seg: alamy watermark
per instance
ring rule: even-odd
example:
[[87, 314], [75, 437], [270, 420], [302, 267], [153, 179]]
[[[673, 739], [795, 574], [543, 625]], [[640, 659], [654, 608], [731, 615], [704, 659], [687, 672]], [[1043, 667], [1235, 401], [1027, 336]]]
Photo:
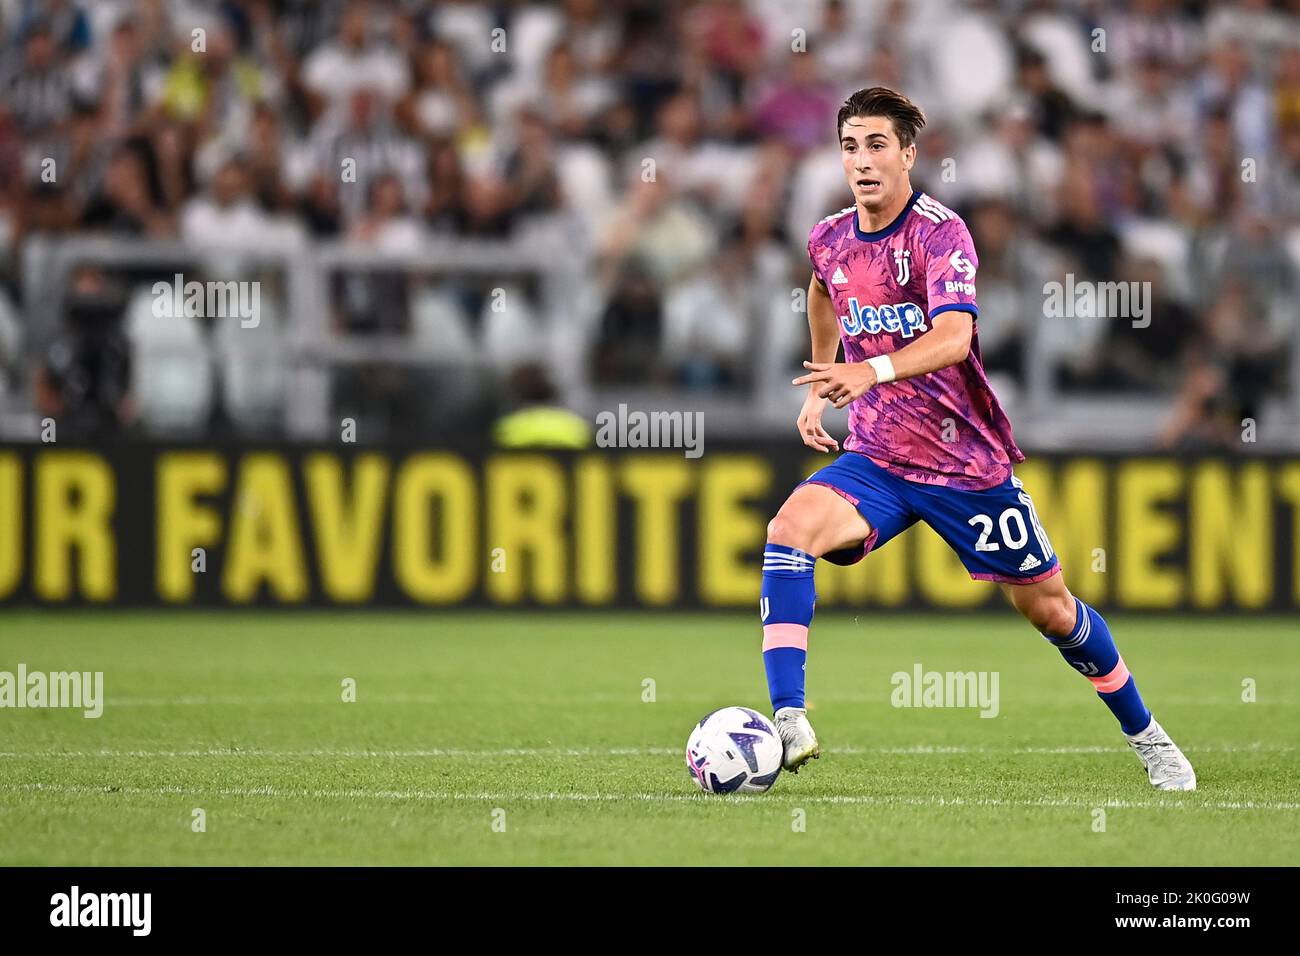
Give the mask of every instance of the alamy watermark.
[[57, 893], [51, 896], [50, 925], [56, 927], [130, 927], [134, 936], [148, 936], [151, 931], [151, 910], [152, 894], [148, 892], [114, 893], [83, 892], [74, 884], [68, 893]]
[[995, 718], [1000, 710], [999, 690], [1000, 672], [973, 671], [955, 672], [924, 671], [922, 664], [917, 662], [911, 672], [897, 671], [891, 677], [891, 705], [895, 707], [958, 708], [980, 708], [980, 718]]
[[173, 318], [184, 316], [199, 318], [238, 318], [242, 328], [256, 328], [260, 323], [260, 281], [185, 281], [182, 273], [175, 273], [171, 284], [165, 281], [155, 282], [151, 290], [153, 296], [152, 311], [156, 318]]
[[1110, 282], [1076, 281], [1074, 273], [1066, 273], [1065, 283], [1054, 281], [1044, 283], [1044, 316], [1055, 318], [1095, 317], [1100, 318], [1131, 318], [1133, 328], [1147, 328], [1151, 323], [1150, 311], [1152, 296], [1151, 283], [1134, 281]]
[[653, 411], [629, 410], [627, 405], [620, 403], [617, 412], [606, 410], [596, 414], [596, 445], [602, 448], [682, 448], [687, 459], [701, 458], [703, 451], [703, 412]]
[[20, 663], [16, 672], [0, 670], [0, 708], [63, 708], [82, 709], [84, 718], [98, 719], [103, 713], [103, 672], [58, 671], [54, 672], [29, 671], [24, 663]]

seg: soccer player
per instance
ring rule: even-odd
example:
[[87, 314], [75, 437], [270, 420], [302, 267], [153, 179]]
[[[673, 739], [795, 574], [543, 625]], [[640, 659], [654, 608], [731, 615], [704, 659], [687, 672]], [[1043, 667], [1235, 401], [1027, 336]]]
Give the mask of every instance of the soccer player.
[[[909, 183], [924, 113], [892, 89], [877, 87], [854, 93], [836, 117], [842, 164], [855, 203], [815, 225], [807, 243], [813, 271], [807, 295], [812, 357], [793, 384], [810, 386], [797, 423], [804, 443], [823, 454], [840, 446], [821, 424], [825, 404], [849, 408], [849, 432], [841, 455], [797, 486], [768, 526], [762, 585], [763, 657], [786, 769], [794, 772], [820, 749], [804, 708], [805, 664], [814, 605], [814, 566], [819, 557], [840, 565], [853, 564], [921, 519], [954, 549], [973, 578], [998, 582], [1014, 607], [1093, 685], [1159, 790], [1195, 790], [1194, 769], [1144, 703], [1101, 615], [1069, 593], [1056, 554], [1012, 465], [1025, 460], [982, 368], [978, 339], [975, 278], [979, 259], [961, 217]], [[845, 362], [835, 362], [842, 341]]]

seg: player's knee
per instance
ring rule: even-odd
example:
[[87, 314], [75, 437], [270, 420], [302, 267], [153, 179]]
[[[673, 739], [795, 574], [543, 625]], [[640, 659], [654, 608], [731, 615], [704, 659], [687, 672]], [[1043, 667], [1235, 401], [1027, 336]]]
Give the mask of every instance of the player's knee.
[[1062, 637], [1070, 635], [1075, 627], [1075, 606], [1073, 598], [1068, 595], [1061, 597], [1053, 595], [1035, 600], [1022, 610], [1025, 616], [1039, 633]]
[[767, 529], [767, 542], [811, 552], [814, 542], [815, 530], [810, 523], [797, 513], [782, 509], [769, 523]]

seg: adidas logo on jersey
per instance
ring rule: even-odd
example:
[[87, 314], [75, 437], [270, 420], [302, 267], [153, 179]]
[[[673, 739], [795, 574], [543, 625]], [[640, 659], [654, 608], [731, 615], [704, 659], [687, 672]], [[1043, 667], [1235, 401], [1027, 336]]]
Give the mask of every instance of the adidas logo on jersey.
[[1042, 562], [1032, 554], [1028, 554], [1018, 569], [1022, 572], [1028, 571], [1036, 568], [1040, 566]]
[[832, 278], [832, 284], [840, 285], [847, 284], [847, 279], [841, 268], [838, 266]]

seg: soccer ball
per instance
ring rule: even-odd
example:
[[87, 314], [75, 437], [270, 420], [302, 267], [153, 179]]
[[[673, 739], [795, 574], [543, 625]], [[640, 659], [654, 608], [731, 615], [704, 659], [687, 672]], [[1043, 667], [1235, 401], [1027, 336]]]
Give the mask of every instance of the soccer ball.
[[771, 721], [758, 712], [745, 707], [733, 706], [715, 710], [699, 721], [690, 734], [686, 749], [686, 763], [691, 777], [702, 790], [709, 793], [764, 792], [772, 787], [781, 770], [783, 751], [782, 743]]

